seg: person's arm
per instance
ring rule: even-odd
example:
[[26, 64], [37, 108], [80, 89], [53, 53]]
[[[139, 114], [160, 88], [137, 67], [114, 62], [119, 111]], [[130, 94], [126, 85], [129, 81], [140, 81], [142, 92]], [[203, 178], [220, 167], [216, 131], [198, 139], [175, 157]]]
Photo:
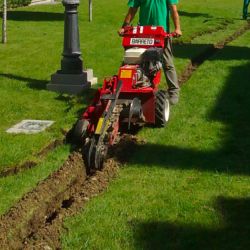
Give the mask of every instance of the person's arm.
[[181, 36], [182, 34], [181, 28], [180, 25], [180, 21], [178, 12], [177, 7], [176, 5], [171, 5], [170, 3], [169, 8], [170, 6], [170, 11], [171, 15], [175, 28], [174, 34], [175, 32], [177, 36]]
[[138, 8], [132, 7], [130, 7], [126, 16], [125, 17], [122, 27], [120, 28], [118, 32], [120, 34], [118, 35], [123, 35], [124, 31], [124, 27], [129, 26], [130, 26], [130, 24], [134, 18], [135, 14], [136, 15]]

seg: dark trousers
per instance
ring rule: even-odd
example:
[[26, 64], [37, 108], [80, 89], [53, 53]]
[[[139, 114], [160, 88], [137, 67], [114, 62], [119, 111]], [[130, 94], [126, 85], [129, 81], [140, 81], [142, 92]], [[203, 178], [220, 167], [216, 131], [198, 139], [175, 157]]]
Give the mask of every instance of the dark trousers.
[[244, 0], [243, 7], [243, 18], [246, 19], [247, 19], [248, 13], [248, 6], [250, 2], [250, 0]]
[[170, 94], [173, 93], [178, 93], [180, 89], [178, 82], [178, 80], [176, 71], [173, 60], [172, 45], [172, 43], [171, 39], [166, 39], [165, 42], [165, 47], [163, 53], [163, 69], [166, 79], [168, 86], [168, 91]]

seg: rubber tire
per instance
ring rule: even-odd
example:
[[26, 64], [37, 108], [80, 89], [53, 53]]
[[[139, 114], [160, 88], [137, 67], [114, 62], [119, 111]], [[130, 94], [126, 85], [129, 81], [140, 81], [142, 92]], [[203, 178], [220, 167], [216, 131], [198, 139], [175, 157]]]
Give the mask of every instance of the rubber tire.
[[[82, 154], [87, 175], [91, 175], [93, 171], [92, 164], [93, 161], [94, 163], [95, 148], [96, 144], [95, 139], [93, 136], [88, 142], [83, 145], [82, 150]], [[90, 150], [93, 150], [91, 156], [90, 154]]]
[[88, 124], [89, 124], [88, 120], [83, 119], [79, 119], [75, 125], [73, 131], [73, 136], [75, 141], [80, 142], [81, 140], [84, 136], [86, 132]]
[[168, 99], [168, 95], [166, 91], [162, 90], [158, 90], [156, 93], [155, 106], [155, 126], [158, 127], [165, 127], [169, 119], [170, 109], [170, 104]]

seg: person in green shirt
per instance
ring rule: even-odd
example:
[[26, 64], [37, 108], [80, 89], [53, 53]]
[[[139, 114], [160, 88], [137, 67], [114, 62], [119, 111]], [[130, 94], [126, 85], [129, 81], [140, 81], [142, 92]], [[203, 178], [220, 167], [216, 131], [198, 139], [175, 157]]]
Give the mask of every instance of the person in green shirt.
[[250, 1], [250, 0], [244, 0], [243, 3], [243, 19], [247, 19], [248, 15], [248, 8]]
[[[174, 32], [177, 37], [181, 36], [182, 34], [180, 25], [180, 21], [177, 8], [178, 0], [128, 0], [128, 4], [129, 8], [124, 20], [124, 22], [122, 26], [118, 32], [121, 36], [124, 32], [124, 27], [129, 26], [134, 18], [139, 8], [139, 25], [144, 26], [148, 25], [161, 26], [165, 29], [166, 32], [170, 32], [169, 18], [171, 15], [174, 25]], [[168, 37], [165, 42], [165, 46], [163, 54], [163, 68], [168, 86], [169, 100], [172, 105], [176, 104], [179, 99], [179, 95], [180, 87], [179, 87], [177, 75], [173, 61], [172, 46], [171, 41]]]

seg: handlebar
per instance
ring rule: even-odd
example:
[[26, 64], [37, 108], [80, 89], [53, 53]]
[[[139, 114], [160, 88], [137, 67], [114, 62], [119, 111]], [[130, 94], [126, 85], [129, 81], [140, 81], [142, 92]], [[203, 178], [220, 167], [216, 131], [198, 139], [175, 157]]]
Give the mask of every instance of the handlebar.
[[[121, 29], [125, 30], [123, 32], [123, 33], [118, 32], [121, 37], [123, 37], [127, 35], [128, 35], [129, 32], [133, 30], [135, 30], [133, 29], [139, 27], [137, 26], [128, 26]], [[175, 32], [168, 33], [164, 31], [162, 32], [162, 36], [163, 34], [165, 38], [171, 38], [171, 37], [175, 38], [179, 37], [177, 33]], [[158, 27], [156, 26], [151, 26], [154, 27]], [[142, 25], [141, 27], [143, 27]]]
[[176, 38], [180, 36], [176, 34], [178, 33], [174, 32], [170, 32], [172, 33], [168, 33], [167, 32], [166, 37], [170, 38], [171, 37]]

